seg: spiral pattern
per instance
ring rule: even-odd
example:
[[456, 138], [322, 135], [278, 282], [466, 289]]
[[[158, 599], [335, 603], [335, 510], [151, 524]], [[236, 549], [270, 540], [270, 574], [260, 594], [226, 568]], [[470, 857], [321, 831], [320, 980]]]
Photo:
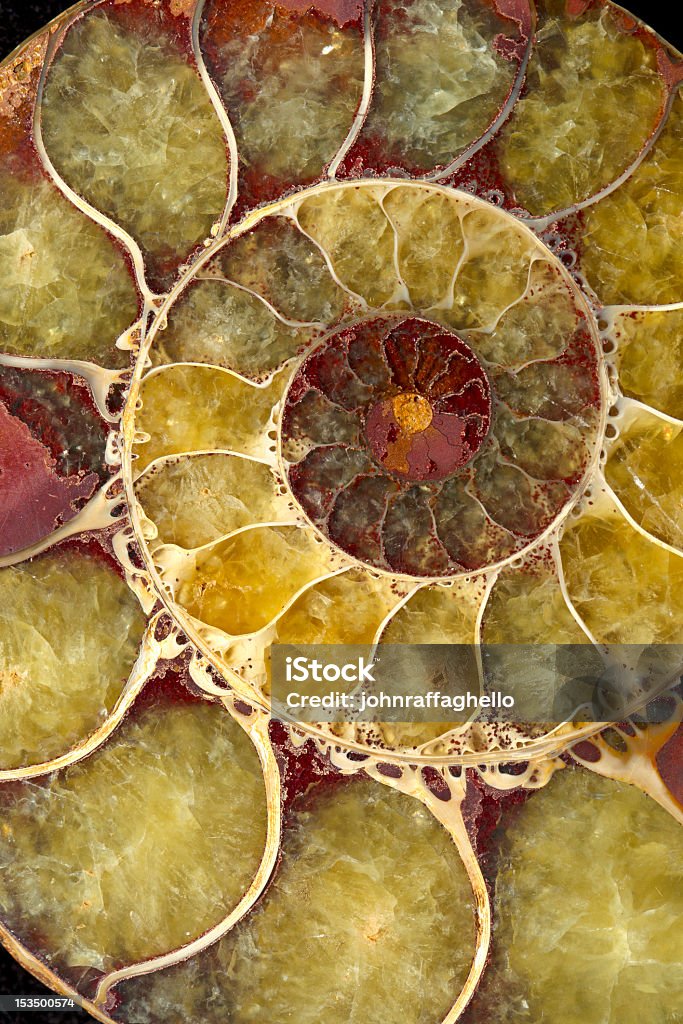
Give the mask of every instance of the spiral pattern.
[[[679, 1019], [683, 702], [678, 684], [683, 644], [683, 115], [681, 55], [609, 0], [82, 0], [0, 65], [0, 819], [0, 941], [36, 976], [105, 1024], [510, 1024], [628, 1024]], [[421, 644], [437, 644], [485, 698], [497, 687], [514, 697], [521, 718], [534, 703], [550, 710], [540, 721], [304, 722], [275, 718], [271, 690], [274, 645], [396, 645], [411, 678], [425, 669]], [[563, 703], [568, 660], [583, 682], [626, 683], [648, 711], [601, 723]]]
[[[509, 556], [549, 526], [573, 495], [587, 463], [588, 444], [583, 459], [576, 457], [575, 437], [566, 433], [555, 452], [556, 462], [541, 479], [535, 479], [524, 431], [530, 427], [499, 397], [472, 349], [457, 335], [436, 324], [415, 317], [372, 319], [333, 334], [300, 365], [288, 389], [282, 427], [282, 449], [289, 463], [288, 480], [293, 493], [312, 522], [343, 550], [374, 568], [415, 576], [451, 576]], [[590, 350], [575, 343], [562, 356], [582, 369], [582, 386], [589, 401], [598, 402], [596, 360], [590, 366]], [[486, 515], [492, 543], [488, 552], [472, 550], [462, 533], [478, 502]], [[534, 444], [544, 448], [555, 435], [550, 421], [539, 417], [533, 421]], [[498, 491], [506, 481], [518, 500], [506, 510]], [[562, 468], [573, 458], [571, 474], [562, 478]]]

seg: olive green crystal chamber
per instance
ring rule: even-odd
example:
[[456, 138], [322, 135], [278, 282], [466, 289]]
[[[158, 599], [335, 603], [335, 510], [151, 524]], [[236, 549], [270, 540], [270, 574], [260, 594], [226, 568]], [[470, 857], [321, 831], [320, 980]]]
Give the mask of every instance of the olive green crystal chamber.
[[[0, 64], [0, 940], [31, 974], [108, 1024], [678, 1024], [683, 1018], [683, 697], [677, 653], [683, 633], [683, 61], [671, 46], [608, 0], [82, 0]], [[668, 689], [618, 721], [570, 715], [563, 721], [297, 722], [270, 714], [273, 644], [387, 644], [510, 645], [504, 681], [519, 703], [560, 684], [524, 659], [530, 645], [577, 645], [592, 673], [621, 644], [626, 674], [664, 651]]]

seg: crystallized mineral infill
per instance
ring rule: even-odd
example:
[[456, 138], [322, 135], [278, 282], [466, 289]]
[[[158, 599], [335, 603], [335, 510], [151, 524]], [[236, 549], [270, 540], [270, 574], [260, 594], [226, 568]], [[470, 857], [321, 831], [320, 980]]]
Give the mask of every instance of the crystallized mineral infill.
[[291, 1019], [304, 1024], [436, 1024], [443, 1019], [460, 992], [474, 952], [473, 899], [465, 870], [447, 833], [421, 804], [391, 791], [360, 782], [314, 798], [309, 809], [300, 809], [284, 842], [282, 863], [271, 887], [257, 910], [218, 945], [192, 962], [119, 987], [124, 1001], [121, 1019], [144, 1024], [162, 1024], [170, 1007], [181, 1007], [186, 1024], [260, 1024]]
[[136, 659], [146, 621], [135, 597], [112, 568], [75, 550], [66, 550], [0, 570], [0, 624], [4, 641], [0, 647], [0, 768], [5, 769], [46, 762], [69, 750], [74, 743], [94, 732], [103, 722], [120, 696]]
[[182, 946], [219, 922], [235, 907], [252, 881], [264, 852], [266, 820], [264, 784], [258, 757], [248, 737], [226, 713], [207, 703], [175, 703], [162, 697], [115, 733], [106, 745], [88, 759], [40, 782], [0, 786], [3, 825], [0, 834], [0, 902], [6, 922], [22, 937], [38, 936], [37, 947], [51, 965], [71, 973], [91, 966], [105, 971]]
[[509, 1024], [511, 1012], [521, 1024], [580, 1022], [584, 1024], [631, 1024], [676, 1021], [683, 983], [680, 949], [683, 941], [683, 852], [680, 827], [670, 815], [636, 788], [576, 770], [566, 770], [524, 806], [507, 828], [495, 891], [496, 925], [494, 932], [495, 952], [485, 990], [487, 1020]]

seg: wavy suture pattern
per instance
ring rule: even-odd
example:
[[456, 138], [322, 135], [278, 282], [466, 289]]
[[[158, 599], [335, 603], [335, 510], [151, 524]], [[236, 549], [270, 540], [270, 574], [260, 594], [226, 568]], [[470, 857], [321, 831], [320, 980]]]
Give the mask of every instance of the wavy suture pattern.
[[348, 295], [328, 273], [323, 254], [287, 219], [275, 217], [262, 221], [251, 231], [239, 237], [229, 246], [222, 250], [216, 261], [218, 271], [227, 279], [260, 296], [271, 305], [276, 314], [294, 321], [329, 326], [336, 322], [342, 314], [348, 301]]
[[[308, 807], [300, 806], [284, 839], [282, 864], [263, 903], [248, 920], [200, 958], [152, 977], [120, 986], [123, 1007], [116, 1019], [161, 1024], [169, 1006], [182, 1003], [184, 1019], [191, 1023], [224, 1021], [227, 1008], [230, 1021], [279, 1020], [294, 1012], [301, 1024], [312, 1024], [323, 1017], [339, 1024], [367, 1022], [397, 1024], [407, 1019], [422, 1022], [442, 1020], [465, 979], [475, 945], [468, 879], [446, 832], [418, 802], [362, 781], [321, 796]], [[310, 958], [315, 948], [315, 969], [311, 971]], [[416, 876], [422, 881], [419, 892], [413, 883]], [[349, 893], [354, 893], [353, 906], [348, 906]], [[340, 905], [347, 905], [341, 921]]]
[[[271, 468], [258, 461], [234, 455], [215, 453], [188, 455], [160, 460], [138, 481], [137, 493], [156, 530], [158, 543], [175, 545], [187, 549], [202, 547], [255, 522], [272, 522], [292, 520], [294, 507], [284, 496]], [[177, 511], [172, 506], [179, 497], [182, 509]]]
[[[148, 377], [141, 391], [139, 466], [162, 459], [137, 490], [146, 519], [164, 518], [155, 493], [166, 478], [190, 483], [193, 463], [212, 447], [249, 458], [230, 457], [231, 491], [254, 494], [256, 514], [236, 513], [219, 477], [213, 486], [224, 504], [224, 531], [155, 547], [155, 560], [163, 580], [197, 627], [210, 626], [207, 641], [241, 677], [269, 690], [268, 647], [295, 637], [291, 626], [330, 642], [370, 641], [391, 607], [378, 614], [365, 601], [362, 565], [417, 580], [473, 573], [510, 558], [545, 533], [579, 493], [597, 445], [601, 381], [595, 341], [573, 284], [560, 264], [506, 215], [433, 186], [367, 185], [327, 186], [288, 204], [224, 245], [199, 268], [198, 278], [166, 313], [159, 343], [191, 333], [190, 350], [211, 341], [216, 366], [161, 365]], [[307, 331], [299, 354], [292, 352], [276, 376], [251, 373], [235, 360], [234, 320], [218, 325], [212, 311], [202, 319], [193, 296], [206, 287], [240, 290], [256, 303], [272, 328]], [[301, 512], [341, 554], [324, 561], [312, 530], [303, 547], [291, 547], [304, 522]], [[213, 490], [204, 476], [203, 498], [185, 493], [173, 515], [193, 521]], [[322, 615], [313, 611], [325, 593], [328, 624], [310, 628]], [[200, 392], [204, 416], [197, 421], [192, 405]], [[357, 573], [323, 580], [352, 564]], [[353, 579], [358, 580], [358, 605], [350, 597]], [[405, 580], [394, 601], [406, 600]]]
[[[273, 445], [268, 436], [273, 407], [281, 396], [285, 380], [277, 376], [266, 389], [254, 389], [236, 376], [206, 367], [189, 364], [177, 364], [150, 375], [142, 386], [143, 409], [137, 424], [139, 430], [151, 436], [148, 444], [139, 450], [136, 470], [141, 471], [156, 458], [189, 451], [228, 450], [263, 460], [272, 460]], [[194, 410], [198, 401], [202, 403], [203, 417], [195, 417]]]
[[304, 349], [312, 336], [312, 328], [292, 327], [279, 321], [265, 303], [249, 292], [222, 281], [201, 281], [187, 293], [186, 301], [175, 316], [152, 359], [159, 365], [182, 360], [224, 366], [252, 379], [261, 380]]
[[[570, 208], [611, 183], [633, 162], [657, 126], [665, 108], [667, 89], [657, 63], [657, 44], [651, 36], [635, 33], [621, 12], [601, 5], [590, 6], [581, 19], [567, 19], [565, 4], [554, 0], [541, 0], [536, 5], [539, 16], [536, 45], [531, 58], [525, 92], [498, 136], [496, 147], [502, 175], [517, 201], [535, 217]], [[605, 117], [605, 109], [619, 104], [620, 118]]]
[[[580, 479], [589, 455], [578, 428], [559, 430], [539, 417], [529, 423], [519, 419], [500, 401], [493, 410], [490, 384], [473, 351], [455, 336], [416, 318], [402, 320], [372, 321], [340, 333], [303, 363], [291, 384], [283, 420], [283, 453], [295, 464], [288, 470], [291, 490], [315, 524], [348, 553], [379, 568], [411, 575], [444, 576], [467, 569], [475, 569], [508, 556], [548, 525], [570, 497], [569, 483]], [[479, 509], [494, 546], [481, 562], [462, 536], [473, 509]]]
[[137, 0], [132, 6], [109, 4], [78, 20], [69, 31], [48, 74], [42, 106], [43, 137], [48, 154], [63, 178], [99, 210], [114, 219], [139, 242], [146, 255], [151, 282], [161, 288], [171, 281], [177, 264], [210, 233], [214, 222], [220, 219], [227, 192], [227, 161], [225, 141], [219, 121], [198, 76], [178, 42], [173, 17], [164, 9], [156, 14]]
[[[571, 709], [563, 699], [563, 688], [570, 677], [589, 679], [603, 675], [603, 663], [600, 653], [592, 644], [585, 630], [573, 616], [567, 604], [554, 560], [544, 552], [530, 555], [520, 567], [501, 571], [490, 593], [481, 625], [481, 640], [488, 645], [507, 645], [491, 652], [491, 666], [497, 680], [505, 679], [505, 690], [514, 696], [516, 712], [532, 724], [531, 731], [544, 731], [536, 723], [546, 716], [549, 723], [570, 714]], [[564, 656], [562, 645], [572, 645], [569, 655]], [[560, 645], [555, 649], [547, 645]]]
[[[577, 0], [317, 0], [100, 0], [79, 6], [0, 68], [0, 367], [0, 400], [0, 939], [35, 975], [109, 1024], [318, 1021], [360, 1024], [494, 1024], [509, 1020], [617, 1024], [675, 1016], [681, 924], [676, 822], [683, 819], [681, 700], [676, 689], [658, 700], [655, 722], [642, 713], [607, 728], [556, 716], [564, 675], [537, 652], [545, 643], [570, 644], [587, 680], [603, 673], [606, 643], [634, 644], [644, 660], [662, 644], [675, 674], [675, 644], [683, 642], [682, 373], [680, 342], [681, 58], [612, 3]], [[296, 728], [269, 719], [273, 643], [406, 644], [462, 644], [460, 673], [484, 691], [490, 686], [476, 644], [511, 644], [498, 675], [521, 709], [547, 699], [548, 722], [342, 723]]]
[[238, 902], [257, 870], [265, 844], [265, 795], [258, 757], [247, 736], [227, 715], [216, 715], [210, 704], [175, 699], [162, 693], [99, 752], [39, 786], [21, 783], [2, 792], [3, 823], [1, 896], [5, 917], [19, 933], [37, 932], [37, 946], [49, 962], [73, 978], [89, 968], [106, 970], [181, 946], [219, 920]]
[[204, 7], [200, 37], [207, 64], [234, 127], [240, 162], [240, 208], [279, 196], [293, 182], [310, 183], [320, 178], [327, 165], [331, 163], [351, 128], [362, 96], [365, 70], [362, 3], [320, 5], [306, 10], [295, 4], [274, 4], [260, 0], [235, 3], [224, 0], [209, 0]]
[[179, 582], [178, 601], [193, 617], [233, 636], [255, 632], [268, 624], [300, 589], [315, 580], [329, 574], [334, 565], [334, 557], [319, 544], [313, 533], [292, 525], [254, 527], [207, 548], [197, 554], [191, 571]]

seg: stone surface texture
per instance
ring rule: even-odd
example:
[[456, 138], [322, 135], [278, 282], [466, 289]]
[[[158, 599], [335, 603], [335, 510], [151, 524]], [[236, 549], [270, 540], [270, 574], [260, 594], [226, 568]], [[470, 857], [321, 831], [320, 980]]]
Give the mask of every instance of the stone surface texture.
[[49, 761], [69, 750], [73, 744], [94, 732], [104, 721], [119, 697], [135, 663], [145, 624], [143, 613], [127, 586], [103, 558], [84, 556], [79, 550], [66, 548], [17, 566], [0, 569], [0, 619], [3, 639], [0, 649], [0, 765], [4, 770]]
[[[45, 984], [86, 999], [86, 1010], [104, 1024], [676, 1024], [681, 1020], [683, 753], [683, 439], [683, 57], [612, 0], [84, 0], [0, 65], [0, 943]], [[512, 695], [517, 703], [501, 715], [438, 708], [433, 721], [301, 722], [271, 703], [274, 644], [397, 645], [412, 678], [443, 686], [420, 643], [456, 660], [458, 691]], [[607, 701], [617, 684], [638, 695], [639, 706], [617, 715]]]
[[138, 982], [123, 984], [124, 1020], [160, 1024], [180, 999], [187, 1022], [246, 1022], [295, 1019], [303, 1024], [313, 1024], [322, 1018], [341, 1024], [397, 1024], [406, 1020], [427, 1024], [441, 1019], [464, 981], [473, 952], [474, 928], [468, 879], [448, 836], [425, 809], [409, 798], [359, 782], [317, 798], [309, 808], [298, 811], [284, 840], [282, 864], [265, 899], [249, 919], [199, 961], [160, 974], [144, 987]]
[[350, 129], [363, 92], [364, 62], [361, 20], [358, 16], [342, 24], [318, 8], [305, 9], [289, 3], [275, 6], [264, 1], [232, 3], [225, 0], [210, 0], [204, 8], [200, 40], [211, 72], [231, 119], [242, 163], [241, 174], [242, 190], [251, 201], [266, 197], [288, 181], [314, 181], [332, 161]]
[[33, 357], [86, 360], [110, 367], [122, 366], [128, 363], [127, 354], [114, 348], [115, 341], [136, 319], [138, 305], [135, 289], [122, 255], [99, 227], [80, 215], [51, 185], [41, 180], [24, 180], [14, 169], [12, 160], [0, 169], [0, 190], [4, 198], [0, 215], [0, 264], [2, 268], [3, 287], [0, 297], [0, 347], [8, 354]]
[[376, 66], [377, 79], [375, 101], [365, 129], [368, 138], [387, 163], [394, 159], [424, 172], [437, 165], [447, 165], [474, 139], [486, 130], [505, 100], [515, 75], [515, 64], [489, 44], [510, 27], [491, 5], [474, 0], [452, 0], [436, 5], [427, 0], [411, 0], [406, 4], [384, 0], [377, 5]]
[[529, 69], [526, 92], [499, 136], [498, 155], [502, 170], [518, 201], [535, 216], [566, 209], [609, 186], [635, 159], [656, 126], [665, 102], [665, 84], [657, 68], [656, 51], [649, 41], [633, 34], [618, 13], [607, 7], [593, 6], [582, 19], [568, 20], [564, 0], [545, 0], [537, 4], [539, 19], [536, 45]]
[[[362, 584], [353, 599], [351, 582], [366, 578], [361, 570], [328, 583], [316, 581], [341, 567], [362, 566], [416, 579], [460, 576], [510, 558], [552, 527], [583, 488], [585, 475], [595, 457], [600, 418], [599, 352], [575, 286], [559, 260], [508, 214], [431, 185], [371, 184], [329, 187], [295, 199], [285, 212], [262, 216], [251, 229], [221, 247], [172, 306], [151, 353], [158, 367], [143, 380], [137, 425], [145, 440], [135, 447], [136, 469], [150, 468], [137, 489], [142, 511], [160, 534], [169, 518], [198, 521], [199, 497], [184, 509], [176, 486], [206, 464], [211, 448], [248, 456], [229, 460], [232, 492], [253, 495], [250, 513], [231, 514], [235, 500], [223, 496], [225, 529], [181, 564], [157, 545], [157, 557], [179, 605], [195, 620], [226, 633], [227, 665], [267, 685], [267, 647], [285, 636], [294, 641], [293, 621], [303, 636], [373, 638], [393, 607], [374, 610]], [[291, 344], [266, 363], [237, 363], [237, 345], [249, 361], [254, 343], [262, 355], [260, 324], [265, 321]], [[402, 643], [415, 600], [398, 587], [394, 603]], [[474, 630], [462, 634], [460, 620], [469, 621], [469, 608], [446, 627], [434, 621], [434, 634], [474, 638]], [[235, 300], [259, 304], [247, 333]], [[324, 593], [328, 624], [321, 626], [313, 609]], [[231, 640], [249, 636], [248, 657]], [[331, 542], [330, 554], [322, 558], [320, 536]], [[544, 626], [534, 620], [528, 626], [540, 636]], [[296, 526], [261, 527], [268, 521]], [[188, 456], [174, 465], [169, 455]]]
[[525, 805], [504, 839], [496, 886], [497, 923], [494, 937], [499, 954], [492, 966], [507, 1002], [492, 998], [489, 1021], [508, 1021], [511, 1010], [520, 1021], [544, 1020], [552, 1024], [574, 1019], [590, 1024], [631, 1024], [641, 1020], [674, 1021], [680, 1005], [681, 967], [677, 952], [683, 936], [683, 905], [681, 881], [680, 829], [669, 815], [636, 789], [575, 771], [562, 772], [539, 797]]
[[196, 244], [202, 242], [221, 215], [226, 198], [227, 160], [225, 143], [219, 121], [198, 76], [156, 18], [137, 19], [133, 29], [126, 24], [125, 9], [112, 8], [79, 19], [70, 30], [47, 79], [43, 110], [43, 126], [46, 151], [67, 183], [136, 238], [149, 257], [152, 271], [161, 284], [169, 280], [170, 271]]
[[107, 969], [157, 955], [189, 942], [222, 919], [237, 904], [258, 869], [265, 843], [265, 796], [258, 757], [250, 741], [237, 724], [204, 703], [174, 705], [162, 699], [129, 721], [101, 750], [84, 762], [40, 782], [0, 786], [2, 808], [0, 905], [14, 932], [30, 938], [46, 960], [76, 978], [88, 968]]
[[583, 242], [585, 249], [584, 267], [589, 283], [604, 303], [634, 303], [643, 305], [680, 302], [681, 260], [680, 225], [683, 208], [683, 158], [681, 154], [681, 140], [683, 133], [683, 98], [679, 95], [675, 101], [664, 130], [644, 160], [622, 187], [590, 208], [586, 215]]

